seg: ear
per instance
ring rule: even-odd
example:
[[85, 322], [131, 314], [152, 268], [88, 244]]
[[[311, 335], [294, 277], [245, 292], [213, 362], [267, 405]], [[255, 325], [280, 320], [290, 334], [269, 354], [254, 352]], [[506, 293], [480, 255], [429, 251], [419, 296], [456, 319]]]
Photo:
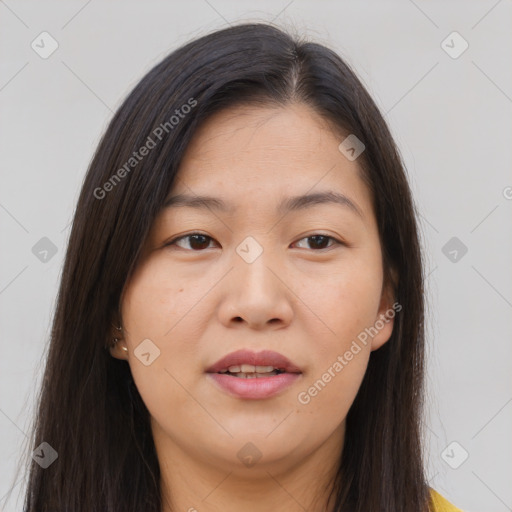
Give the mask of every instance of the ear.
[[[114, 357], [118, 359], [127, 360], [127, 351], [128, 351], [125, 340], [123, 338], [123, 332], [122, 327], [117, 327], [118, 323], [114, 321], [110, 330], [109, 335], [109, 339], [108, 341], [110, 354]], [[115, 339], [119, 340], [114, 343]]]
[[394, 300], [396, 284], [398, 283], [398, 273], [393, 269], [390, 270], [391, 278], [384, 280], [378, 312], [373, 325], [373, 332], [377, 331], [371, 342], [371, 351], [377, 350], [387, 342], [391, 336], [394, 326], [394, 319], [397, 313], [402, 310], [402, 306]]

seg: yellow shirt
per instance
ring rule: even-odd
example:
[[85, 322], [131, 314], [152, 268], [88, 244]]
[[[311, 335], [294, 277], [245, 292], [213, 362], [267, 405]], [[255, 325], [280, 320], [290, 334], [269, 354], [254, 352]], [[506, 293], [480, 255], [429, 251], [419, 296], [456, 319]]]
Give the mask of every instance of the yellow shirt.
[[434, 506], [431, 512], [463, 512], [462, 510], [456, 507], [447, 501], [443, 496], [433, 489], [430, 489], [431, 496]]

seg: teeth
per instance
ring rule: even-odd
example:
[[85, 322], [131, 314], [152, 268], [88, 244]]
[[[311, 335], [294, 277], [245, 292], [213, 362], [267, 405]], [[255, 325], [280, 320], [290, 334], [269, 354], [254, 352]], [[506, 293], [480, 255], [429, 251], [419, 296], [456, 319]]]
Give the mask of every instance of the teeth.
[[220, 371], [219, 373], [224, 374], [229, 374], [236, 377], [241, 378], [256, 378], [267, 377], [277, 375], [284, 372], [284, 370], [279, 370], [271, 366], [258, 366], [247, 364], [242, 364], [240, 365], [234, 365]]
[[266, 373], [274, 371], [276, 369], [272, 366], [256, 366], [255, 368], [255, 372], [260, 373]]
[[239, 378], [248, 378], [246, 379], [255, 378], [259, 378], [272, 376], [278, 374], [276, 370], [264, 373], [255, 373], [257, 372], [249, 373], [240, 372], [235, 375], [235, 376]]
[[228, 371], [231, 373], [268, 373], [274, 370], [274, 366], [256, 366], [248, 364], [244, 364], [238, 365], [228, 367]]

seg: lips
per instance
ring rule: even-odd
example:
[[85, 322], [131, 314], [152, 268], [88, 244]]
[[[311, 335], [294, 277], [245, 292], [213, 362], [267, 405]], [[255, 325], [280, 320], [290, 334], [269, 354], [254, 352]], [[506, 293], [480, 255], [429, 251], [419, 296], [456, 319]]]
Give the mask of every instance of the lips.
[[257, 367], [271, 367], [284, 373], [302, 373], [300, 368], [283, 355], [277, 352], [269, 350], [260, 351], [256, 353], [248, 350], [238, 350], [227, 355], [216, 362], [205, 371], [208, 373], [216, 373], [227, 372], [230, 367], [242, 367], [242, 365], [249, 365]]
[[245, 400], [256, 400], [269, 399], [279, 395], [303, 377], [301, 369], [284, 356], [274, 351], [266, 350], [257, 353], [247, 350], [239, 350], [229, 354], [216, 362], [206, 370], [207, 377], [217, 388], [230, 396]]

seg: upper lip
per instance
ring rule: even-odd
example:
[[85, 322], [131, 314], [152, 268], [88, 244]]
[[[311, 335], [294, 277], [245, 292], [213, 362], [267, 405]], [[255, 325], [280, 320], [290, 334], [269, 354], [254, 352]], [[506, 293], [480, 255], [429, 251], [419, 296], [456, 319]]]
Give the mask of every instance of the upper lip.
[[226, 370], [231, 366], [246, 364], [257, 366], [272, 366], [276, 369], [279, 369], [289, 373], [302, 373], [300, 368], [283, 355], [277, 352], [269, 350], [264, 350], [259, 352], [255, 352], [248, 350], [242, 349], [233, 352], [223, 357], [206, 370], [207, 373], [217, 373], [222, 370]]

